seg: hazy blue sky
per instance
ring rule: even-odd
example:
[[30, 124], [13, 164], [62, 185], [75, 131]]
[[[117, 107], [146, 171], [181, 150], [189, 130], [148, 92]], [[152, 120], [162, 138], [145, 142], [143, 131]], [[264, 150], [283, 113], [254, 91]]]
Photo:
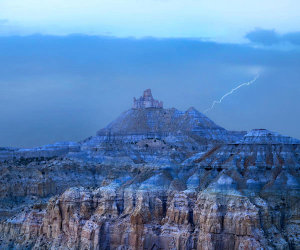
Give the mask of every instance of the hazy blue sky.
[[140, 37], [148, 36], [161, 37], [199, 37], [224, 42], [246, 42], [245, 34], [256, 28], [275, 29], [280, 33], [298, 31], [300, 24], [300, 17], [299, 13], [300, 5], [300, 0], [254, 0], [248, 1], [234, 0], [135, 0], [39, 0], [0, 0], [0, 18], [2, 22], [1, 33], [6, 35], [17, 34], [32, 34], [37, 33], [57, 35], [63, 35], [73, 33], [78, 33], [94, 35], [109, 35], [125, 37], [131, 36]]
[[181, 110], [185, 110], [192, 106], [202, 112], [214, 102], [231, 89], [244, 82], [252, 80], [259, 71], [260, 77], [254, 84], [242, 88], [206, 114], [218, 124], [230, 130], [248, 130], [252, 128], [265, 128], [295, 137], [300, 138], [300, 81], [300, 17], [299, 13], [300, 1], [236, 1], [209, 1], [188, 0], [184, 1], [172, 0], [152, 0], [136, 1], [132, 0], [96, 1], [57, 1], [16, 0], [12, 1], [0, 0], [0, 146], [18, 146], [27, 147], [67, 140], [81, 140], [91, 135], [114, 119], [125, 110], [131, 108], [133, 96], [139, 97], [145, 88], [151, 88], [155, 98], [164, 101], [165, 107], [175, 107]]

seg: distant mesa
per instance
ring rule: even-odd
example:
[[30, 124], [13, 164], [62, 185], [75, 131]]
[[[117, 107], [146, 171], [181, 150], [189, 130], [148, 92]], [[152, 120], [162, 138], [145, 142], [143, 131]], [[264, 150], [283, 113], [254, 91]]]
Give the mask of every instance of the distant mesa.
[[143, 94], [139, 99], [137, 99], [134, 97], [133, 109], [137, 109], [152, 108], [163, 108], [163, 102], [161, 101], [155, 100], [152, 95], [151, 90], [152, 89], [146, 89]]
[[248, 132], [240, 142], [240, 143], [245, 144], [300, 144], [300, 140], [291, 137], [282, 135], [278, 133], [264, 129], [252, 129], [252, 130]]

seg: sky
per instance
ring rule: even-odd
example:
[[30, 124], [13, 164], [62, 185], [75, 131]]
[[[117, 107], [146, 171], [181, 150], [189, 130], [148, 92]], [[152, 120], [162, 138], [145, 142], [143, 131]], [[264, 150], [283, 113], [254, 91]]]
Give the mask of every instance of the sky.
[[150, 37], [179, 38], [201, 38], [221, 42], [248, 42], [244, 37], [246, 33], [257, 28], [269, 30], [275, 29], [280, 33], [299, 31], [300, 19], [299, 11], [300, 7], [300, 2], [296, 0], [254, 0], [248, 1], [232, 0], [159, 0], [53, 0], [5, 0], [0, 0], [0, 19], [2, 23], [1, 33], [4, 35], [19, 34], [25, 35], [38, 33], [52, 35], [66, 35], [76, 33], [92, 35], [108, 35], [120, 37]]
[[174, 107], [180, 110], [186, 110], [192, 106], [202, 112], [209, 108], [214, 100], [219, 100], [223, 95], [242, 83], [250, 81], [259, 73], [259, 77], [252, 85], [244, 86], [205, 114], [218, 124], [229, 130], [249, 130], [253, 128], [265, 128], [300, 139], [300, 81], [300, 17], [298, 13], [300, 2], [291, 0], [283, 1], [241, 1], [159, 0], [69, 1], [47, 0], [42, 2], [33, 0], [11, 1], [1, 0], [0, 5], [0, 146], [30, 147], [62, 141], [78, 141], [94, 134], [124, 111], [131, 108], [133, 97], [139, 97], [145, 89], [151, 88], [154, 98], [164, 101], [164, 107], [169, 108]]

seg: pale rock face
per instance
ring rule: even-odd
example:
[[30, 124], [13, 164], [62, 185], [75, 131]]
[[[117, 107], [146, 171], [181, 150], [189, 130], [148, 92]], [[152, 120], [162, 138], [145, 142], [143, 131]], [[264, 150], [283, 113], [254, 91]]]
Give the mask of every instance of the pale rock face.
[[8, 148], [0, 149], [0, 242], [1, 249], [188, 249], [229, 249], [297, 249], [300, 245], [300, 181], [299, 177], [300, 161], [300, 145], [298, 140], [265, 130], [253, 130], [248, 133], [227, 131], [214, 123], [205, 116], [193, 108], [183, 112], [173, 109], [165, 109], [158, 107], [147, 90], [143, 97], [143, 106], [125, 112], [95, 136], [78, 143], [63, 143], [27, 150]]
[[185, 225], [189, 224], [189, 215], [190, 217], [189, 211], [188, 200], [187, 196], [183, 193], [175, 193], [171, 201], [169, 202], [167, 211], [166, 216], [165, 220], [164, 218], [164, 223], [170, 224], [174, 224]]

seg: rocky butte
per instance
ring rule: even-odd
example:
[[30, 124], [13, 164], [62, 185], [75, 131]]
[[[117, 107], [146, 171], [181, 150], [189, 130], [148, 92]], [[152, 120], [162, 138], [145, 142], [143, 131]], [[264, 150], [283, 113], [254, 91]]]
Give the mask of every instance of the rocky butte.
[[0, 249], [7, 249], [204, 249], [300, 249], [300, 186], [299, 182], [300, 156], [300, 141], [296, 139], [263, 129], [257, 129], [247, 132], [229, 131], [217, 125], [207, 117], [192, 107], [185, 111], [163, 108], [163, 103], [154, 99], [149, 89], [138, 99], [134, 99], [133, 108], [124, 112], [115, 120], [92, 136], [80, 142], [63, 142], [30, 149], [10, 148], [6, 147], [0, 148]]
[[143, 96], [138, 99], [138, 100], [134, 97], [133, 109], [137, 109], [152, 108], [163, 108], [163, 102], [161, 101], [155, 100], [152, 95], [151, 89], [148, 89], [144, 91]]

